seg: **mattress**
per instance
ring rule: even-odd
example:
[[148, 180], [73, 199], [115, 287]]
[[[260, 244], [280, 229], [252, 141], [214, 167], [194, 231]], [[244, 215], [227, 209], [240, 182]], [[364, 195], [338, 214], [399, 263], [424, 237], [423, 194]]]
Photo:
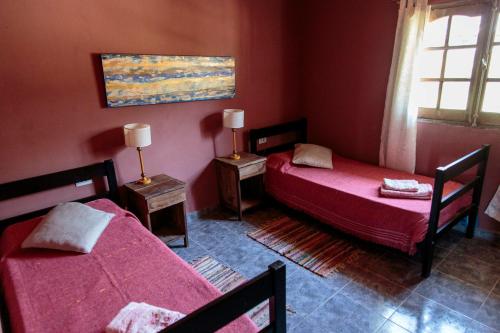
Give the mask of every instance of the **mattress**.
[[[13, 332], [102, 332], [118, 311], [132, 301], [143, 302], [188, 314], [221, 295], [219, 291], [167, 247], [157, 238], [145, 229], [135, 217], [108, 200], [103, 199], [88, 203], [91, 207], [116, 214], [90, 254], [79, 254], [53, 250], [31, 249], [20, 249], [20, 244], [39, 222], [40, 218], [14, 225], [6, 229], [0, 241], [1, 260], [0, 269], [4, 294], [8, 309]], [[243, 316], [219, 331], [221, 332], [256, 332], [257, 328], [247, 316]]]
[[[265, 184], [267, 192], [280, 201], [293, 208], [303, 211], [325, 223], [362, 239], [398, 249], [409, 254], [415, 254], [417, 244], [423, 240], [427, 231], [431, 205], [431, 200], [383, 198], [378, 194], [383, 178], [406, 179], [415, 179], [421, 183], [433, 184], [435, 179], [367, 164], [333, 155], [333, 170], [292, 165], [292, 151], [269, 155], [267, 162], [267, 167]], [[470, 196], [464, 196], [440, 212], [440, 227], [459, 210], [471, 202]], [[449, 193], [462, 185], [455, 182], [445, 183], [444, 194]]]

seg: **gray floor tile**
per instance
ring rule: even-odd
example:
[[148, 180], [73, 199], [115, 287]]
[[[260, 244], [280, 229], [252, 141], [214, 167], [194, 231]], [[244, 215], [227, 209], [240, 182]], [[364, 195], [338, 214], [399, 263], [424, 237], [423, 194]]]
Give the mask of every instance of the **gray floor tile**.
[[481, 307], [477, 313], [475, 319], [495, 329], [500, 331], [500, 295], [491, 294], [486, 301]]
[[376, 260], [367, 262], [365, 267], [393, 282], [410, 289], [415, 289], [422, 280], [421, 275], [421, 264], [399, 255], [393, 253], [389, 253], [382, 256]]
[[383, 325], [386, 319], [378, 314], [363, 306], [354, 302], [347, 297], [341, 294], [337, 294], [318, 309], [311, 314], [306, 322], [308, 324], [314, 323], [317, 330], [314, 332], [348, 332], [352, 333], [359, 332], [374, 332]]
[[298, 272], [291, 276], [287, 277], [287, 284], [286, 288], [287, 292], [287, 303], [291, 305], [295, 311], [299, 314], [305, 315], [309, 314], [319, 307], [322, 303], [332, 296], [338, 289], [331, 285], [322, 277], [311, 275], [314, 274], [305, 270], [302, 272]]
[[480, 260], [484, 261], [493, 265], [500, 266], [500, 243], [498, 244], [495, 242], [485, 238], [478, 236], [474, 237], [476, 238], [470, 239], [464, 238], [456, 248], [455, 253], [471, 256]]
[[388, 319], [395, 311], [400, 304], [410, 295], [411, 291], [382, 277], [360, 268], [353, 268], [353, 278], [352, 282], [342, 289], [341, 293], [357, 303], [362, 304], [377, 313]]
[[496, 284], [496, 285], [493, 290], [493, 293], [499, 295], [500, 295], [500, 277], [499, 279]]
[[[190, 247], [172, 249], [187, 262], [207, 254], [250, 279], [266, 270], [268, 265], [277, 260], [283, 261], [287, 266], [287, 303], [294, 312], [287, 311], [288, 332], [313, 332], [377, 332], [381, 333], [438, 332], [499, 333], [492, 328], [497, 328], [500, 292], [500, 275], [495, 267], [487, 262], [486, 257], [497, 259], [500, 242], [496, 236], [481, 232], [472, 240], [464, 240], [462, 232], [453, 232], [438, 243], [438, 249], [432, 276], [425, 281], [420, 278], [421, 265], [418, 257], [408, 257], [394, 250], [364, 242], [352, 241], [358, 249], [355, 256], [328, 278], [318, 276], [248, 237], [247, 233], [270, 220], [292, 213], [286, 209], [266, 208], [245, 215], [243, 221], [239, 221], [229, 212], [211, 212], [189, 221]], [[463, 254], [472, 252], [476, 254], [471, 256]]]
[[465, 282], [435, 270], [430, 277], [421, 282], [415, 291], [419, 294], [442, 304], [452, 309], [471, 317], [475, 314], [488, 295], [489, 292]]
[[316, 322], [310, 318], [306, 317], [295, 326], [288, 330], [289, 333], [303, 333], [334, 332], [333, 328], [328, 328], [325, 332], [325, 328], [322, 322]]
[[[239, 272], [248, 278], [254, 277], [259, 274], [268, 269], [268, 266], [276, 261], [280, 260], [283, 261], [281, 256], [272, 252], [267, 251], [259, 249], [259, 253], [248, 261], [237, 264], [234, 268]], [[287, 268], [287, 270], [287, 276], [289, 273]]]
[[500, 332], [490, 327], [476, 321], [471, 321], [465, 332], [468, 333], [497, 333]]
[[209, 255], [209, 252], [197, 243], [191, 240], [189, 246], [190, 247], [184, 248], [185, 247], [172, 248], [173, 251], [183, 259], [187, 262], [189, 262], [197, 258], [204, 256]]
[[209, 250], [211, 250], [219, 246], [237, 241], [241, 238], [236, 236], [235, 238], [236, 234], [225, 227], [221, 223], [214, 221], [206, 222], [204, 224], [204, 225], [190, 232], [189, 238], [203, 245], [203, 247]]
[[490, 330], [488, 327], [480, 325], [472, 319], [433, 301], [414, 293], [408, 299], [393, 315], [390, 320], [402, 327], [412, 332], [418, 333], [425, 332], [431, 333], [460, 332], [472, 332], [482, 329], [486, 331]]
[[494, 266], [476, 258], [455, 253], [453, 253], [437, 267], [438, 270], [468, 282], [476, 286], [487, 290], [491, 290], [500, 276], [500, 267]]
[[387, 320], [383, 325], [376, 333], [411, 333], [411, 332], [401, 327], [394, 323], [389, 320]]
[[287, 312], [287, 331], [289, 332], [302, 323], [306, 318], [306, 316], [295, 313], [293, 313]]
[[227, 243], [222, 243], [210, 251], [216, 258], [225, 263], [231, 267], [237, 267], [242, 265], [246, 263], [251, 263], [260, 255], [266, 250], [258, 247], [250, 240], [248, 240], [242, 236], [236, 236], [231, 242]]

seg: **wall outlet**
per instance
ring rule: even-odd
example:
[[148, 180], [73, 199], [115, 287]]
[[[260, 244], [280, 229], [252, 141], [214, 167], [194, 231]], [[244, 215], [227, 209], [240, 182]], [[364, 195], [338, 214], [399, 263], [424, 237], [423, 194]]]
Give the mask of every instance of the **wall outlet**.
[[267, 142], [267, 138], [266, 137], [258, 139], [258, 144], [265, 144]]
[[93, 180], [91, 179], [87, 179], [89, 180], [79, 181], [81, 182], [76, 182], [75, 185], [76, 187], [80, 187], [89, 185], [93, 183]]

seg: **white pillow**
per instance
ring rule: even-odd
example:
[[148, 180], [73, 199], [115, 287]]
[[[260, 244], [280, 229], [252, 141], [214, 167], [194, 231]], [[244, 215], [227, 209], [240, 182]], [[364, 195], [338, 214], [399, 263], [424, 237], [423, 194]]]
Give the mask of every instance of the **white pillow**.
[[68, 202], [59, 205], [52, 209], [43, 219], [25, 240], [22, 244], [22, 248], [43, 248], [86, 253], [90, 253], [100, 236], [114, 216], [114, 214], [100, 211], [80, 203], [72, 202]]
[[296, 143], [292, 162], [295, 164], [304, 165], [321, 168], [333, 169], [332, 158], [332, 153], [331, 149], [317, 145], [311, 144], [297, 144]]

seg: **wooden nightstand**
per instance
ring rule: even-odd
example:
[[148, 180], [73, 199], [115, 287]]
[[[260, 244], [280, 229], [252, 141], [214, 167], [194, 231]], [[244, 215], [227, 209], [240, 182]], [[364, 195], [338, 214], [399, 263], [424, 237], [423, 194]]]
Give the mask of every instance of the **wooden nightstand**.
[[188, 247], [188, 235], [186, 222], [185, 205], [186, 198], [185, 189], [185, 183], [163, 174], [151, 177], [152, 181], [149, 185], [136, 184], [136, 182], [125, 184], [127, 208], [137, 216], [146, 228], [160, 237], [167, 243], [171, 242], [180, 238], [184, 238], [184, 246]]
[[240, 153], [241, 158], [237, 160], [221, 157], [215, 159], [217, 176], [218, 180], [220, 197], [223, 205], [237, 213], [239, 220], [241, 220], [243, 211], [259, 204], [262, 200], [264, 189], [264, 183], [263, 178], [266, 168], [266, 158], [252, 154], [246, 153]]

